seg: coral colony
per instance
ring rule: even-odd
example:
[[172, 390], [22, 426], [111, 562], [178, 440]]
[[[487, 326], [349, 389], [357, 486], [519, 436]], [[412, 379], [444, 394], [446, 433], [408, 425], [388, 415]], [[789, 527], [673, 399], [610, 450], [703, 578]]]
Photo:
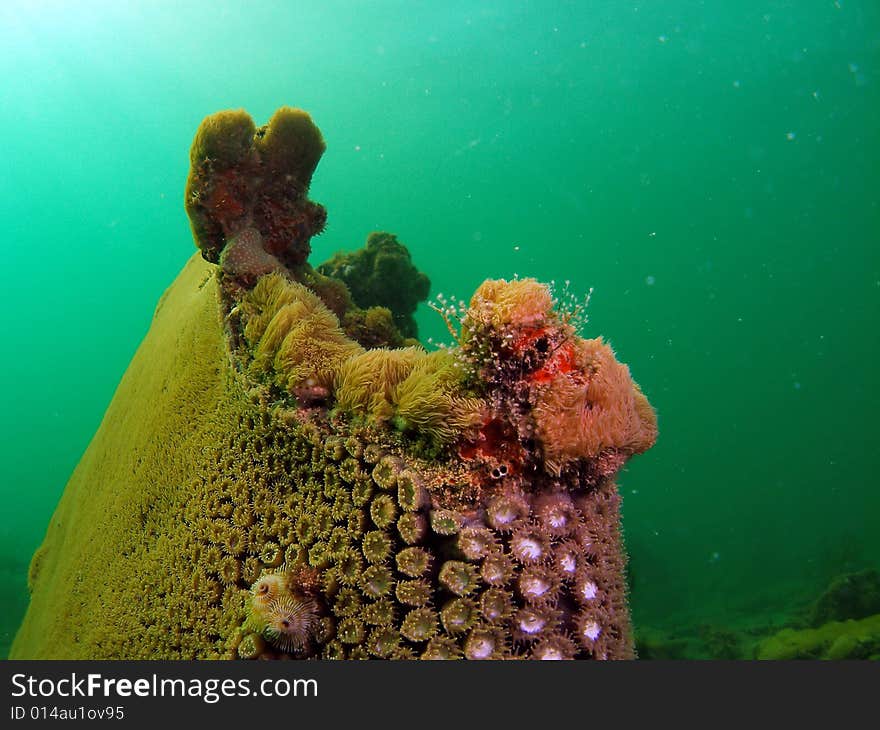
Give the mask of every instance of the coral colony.
[[[559, 306], [549, 287], [531, 279], [486, 280], [467, 303], [436, 303], [456, 342], [430, 353], [419, 344], [413, 312], [428, 295], [429, 281], [391, 233], [373, 233], [362, 250], [338, 255], [315, 269], [308, 262], [310, 239], [325, 227], [326, 210], [306, 197], [312, 174], [324, 150], [323, 138], [306, 112], [283, 107], [260, 129], [244, 111], [222, 111], [203, 120], [193, 143], [185, 203], [203, 262], [193, 259], [160, 303], [151, 332], [133, 362], [94, 442], [74, 475], [31, 569], [32, 603], [12, 656], [90, 656], [146, 658], [632, 658], [615, 474], [629, 458], [650, 448], [657, 434], [654, 410], [606, 343], [577, 335], [583, 310], [570, 302]], [[145, 411], [143, 433], [120, 433], [123, 406]], [[107, 516], [104, 532], [93, 531], [82, 517], [99, 511]], [[113, 445], [125, 464], [98, 463]], [[73, 616], [59, 634], [55, 614]]]

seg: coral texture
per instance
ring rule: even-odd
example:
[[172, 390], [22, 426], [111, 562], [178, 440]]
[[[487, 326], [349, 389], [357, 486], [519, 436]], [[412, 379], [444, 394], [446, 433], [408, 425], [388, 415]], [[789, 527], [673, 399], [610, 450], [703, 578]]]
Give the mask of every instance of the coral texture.
[[[186, 205], [204, 258], [194, 256], [161, 301], [151, 329], [133, 360], [93, 440], [68, 485], [30, 570], [31, 605], [13, 647], [13, 657], [194, 658], [627, 658], [633, 656], [614, 475], [627, 458], [650, 447], [656, 436], [656, 419], [641, 391], [605, 343], [577, 336], [578, 310], [559, 306], [550, 288], [530, 279], [485, 282], [466, 307], [442, 310], [458, 342], [450, 349], [431, 352], [401, 337], [389, 317], [412, 313], [413, 301], [373, 304], [337, 277], [334, 266], [316, 272], [304, 261], [315, 226], [286, 225], [316, 208], [303, 197], [324, 144], [305, 113], [282, 109], [259, 131], [242, 111], [209, 116], [197, 132]], [[392, 238], [372, 239], [376, 261], [389, 251], [403, 259]], [[427, 285], [411, 264], [396, 270], [420, 293]], [[354, 340], [345, 324], [360, 317], [371, 337]], [[376, 336], [384, 326], [399, 334], [394, 342]]]

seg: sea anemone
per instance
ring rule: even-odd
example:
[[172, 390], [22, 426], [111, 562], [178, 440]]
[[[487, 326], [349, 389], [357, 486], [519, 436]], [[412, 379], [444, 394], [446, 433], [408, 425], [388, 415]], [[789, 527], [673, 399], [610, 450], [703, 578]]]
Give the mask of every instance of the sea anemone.
[[416, 547], [410, 547], [402, 550], [397, 554], [396, 561], [398, 570], [405, 575], [411, 577], [418, 577], [424, 574], [428, 569], [430, 562], [430, 555], [426, 550]]
[[400, 633], [396, 630], [388, 626], [379, 626], [372, 630], [368, 639], [368, 646], [371, 652], [380, 658], [389, 658], [400, 647], [401, 641]]
[[370, 515], [372, 520], [377, 527], [381, 529], [385, 529], [393, 523], [397, 515], [397, 506], [392, 498], [386, 494], [381, 494], [373, 498], [370, 508]]
[[397, 525], [398, 531], [402, 539], [408, 544], [413, 545], [423, 540], [427, 531], [427, 520], [423, 514], [411, 512], [406, 512], [398, 518]]
[[362, 550], [364, 555], [369, 562], [374, 564], [381, 563], [387, 558], [391, 550], [391, 540], [385, 532], [378, 530], [368, 532], [364, 537], [362, 544]]
[[430, 522], [432, 530], [438, 535], [447, 536], [456, 534], [462, 525], [463, 521], [462, 516], [457, 512], [453, 510], [443, 509], [433, 509], [430, 513]]
[[452, 660], [461, 658], [461, 651], [457, 645], [456, 641], [446, 636], [435, 636], [429, 640], [424, 651], [420, 658], [424, 660]]
[[363, 641], [365, 634], [365, 628], [363, 622], [355, 618], [352, 617], [341, 620], [337, 629], [337, 636], [344, 644], [359, 644]]
[[519, 610], [513, 618], [514, 630], [514, 638], [521, 642], [531, 642], [552, 635], [555, 630], [558, 619], [558, 613], [549, 607], [543, 606], [529, 606]]
[[576, 634], [579, 642], [585, 649], [592, 650], [603, 631], [600, 623], [592, 612], [585, 611], [578, 614], [575, 621], [576, 625]]
[[565, 540], [552, 548], [551, 558], [556, 574], [566, 581], [574, 579], [579, 567], [583, 561], [584, 548], [575, 540]]
[[429, 583], [423, 580], [408, 580], [398, 582], [396, 589], [396, 596], [398, 601], [404, 605], [415, 606], [423, 606], [430, 602], [432, 594], [432, 589]]
[[256, 659], [265, 650], [265, 642], [259, 634], [252, 633], [248, 633], [241, 638], [236, 649], [238, 656], [242, 659]]
[[490, 587], [480, 596], [480, 612], [486, 622], [493, 623], [498, 622], [510, 616], [513, 612], [513, 597], [509, 592], [497, 587]]
[[360, 586], [366, 596], [373, 598], [378, 598], [389, 593], [394, 584], [391, 572], [386, 567], [379, 565], [372, 565], [364, 571], [361, 578]]
[[374, 466], [371, 473], [373, 480], [380, 488], [388, 490], [392, 489], [396, 486], [398, 473], [400, 470], [400, 460], [395, 457], [389, 456], [384, 456]]

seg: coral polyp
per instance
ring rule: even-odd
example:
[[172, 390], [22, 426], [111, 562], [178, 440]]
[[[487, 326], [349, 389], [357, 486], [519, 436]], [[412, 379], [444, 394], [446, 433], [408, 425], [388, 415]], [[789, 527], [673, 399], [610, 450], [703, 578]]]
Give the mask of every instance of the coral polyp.
[[617, 659], [634, 657], [627, 602], [616, 473], [628, 459], [652, 446], [657, 434], [656, 416], [629, 371], [602, 340], [581, 337], [582, 309], [558, 303], [553, 288], [532, 279], [486, 280], [467, 303], [439, 305], [456, 343], [431, 352], [417, 341], [414, 312], [431, 285], [406, 248], [390, 233], [372, 233], [361, 251], [337, 254], [321, 267], [308, 263], [312, 237], [324, 231], [327, 211], [307, 197], [314, 170], [324, 151], [324, 139], [307, 113], [284, 106], [261, 128], [242, 110], [212, 114], [199, 126], [191, 150], [185, 204], [198, 250], [160, 301], [148, 335], [132, 361], [99, 430], [68, 485], [30, 570], [31, 606], [12, 648], [12, 658], [236, 658]]

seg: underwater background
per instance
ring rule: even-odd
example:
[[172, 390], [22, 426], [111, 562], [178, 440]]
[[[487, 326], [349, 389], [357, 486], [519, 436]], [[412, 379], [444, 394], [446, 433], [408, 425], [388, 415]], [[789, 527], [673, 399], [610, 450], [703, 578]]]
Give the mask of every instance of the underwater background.
[[[313, 241], [312, 263], [361, 246], [371, 230], [394, 231], [432, 281], [432, 293], [467, 298], [485, 277], [531, 276], [592, 295], [585, 337], [605, 336], [660, 415], [659, 443], [621, 474], [633, 617], [643, 656], [747, 656], [749, 640], [799, 622], [831, 582], [860, 571], [863, 598], [874, 590], [870, 570], [880, 568], [880, 491], [877, 478], [880, 332], [880, 10], [873, 0], [569, 2], [453, 1], [445, 2], [50, 2], [14, 0], [0, 4], [0, 198], [7, 307], [2, 353], [0, 469], [0, 656], [5, 656], [27, 604], [26, 570], [69, 476], [92, 436], [135, 349], [149, 327], [156, 301], [195, 249], [182, 201], [191, 139], [202, 117], [220, 109], [244, 107], [260, 125], [282, 104], [305, 108], [322, 131], [328, 146], [309, 193], [329, 211], [327, 231]], [[441, 318], [424, 305], [417, 314], [422, 341], [450, 339]]]

